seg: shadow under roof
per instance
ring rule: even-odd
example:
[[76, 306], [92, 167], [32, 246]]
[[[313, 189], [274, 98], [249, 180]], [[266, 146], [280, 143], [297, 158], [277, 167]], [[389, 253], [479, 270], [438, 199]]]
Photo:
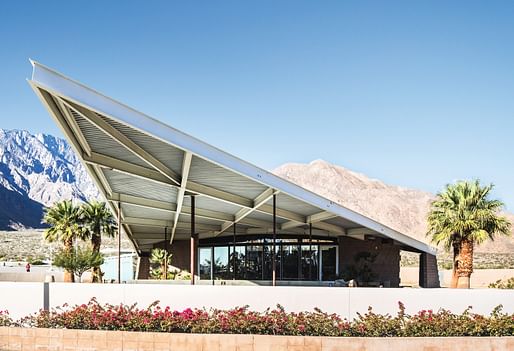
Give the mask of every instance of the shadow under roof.
[[362, 239], [371, 236], [391, 239], [405, 250], [435, 254], [435, 248], [303, 188], [216, 148], [114, 100], [33, 61], [33, 74], [29, 83], [72, 146], [110, 207], [115, 212], [120, 201], [123, 227], [139, 254], [150, 250], [155, 243], [164, 240], [164, 228], [168, 227], [170, 240], [187, 239], [190, 235], [191, 195], [196, 199], [196, 227], [201, 239], [227, 235], [235, 222], [238, 236], [261, 232], [269, 233], [273, 225], [272, 197], [277, 196], [277, 234], [303, 234], [311, 222], [315, 236], [347, 236]]

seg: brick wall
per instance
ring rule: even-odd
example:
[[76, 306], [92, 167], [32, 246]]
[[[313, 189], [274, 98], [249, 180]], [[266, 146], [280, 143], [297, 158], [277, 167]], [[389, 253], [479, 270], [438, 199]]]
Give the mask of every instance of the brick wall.
[[426, 288], [439, 288], [440, 286], [439, 278], [438, 273], [437, 260], [436, 256], [426, 253], [421, 253], [420, 256], [419, 281], [419, 286]]
[[[170, 264], [173, 266], [178, 268], [182, 270], [190, 271], [190, 240], [174, 240], [171, 246], [169, 247], [169, 251], [172, 255]], [[161, 243], [154, 244], [154, 248], [164, 248], [164, 242], [159, 242]]]
[[370, 266], [372, 270], [377, 276], [376, 281], [384, 283], [386, 287], [388, 282], [391, 287], [398, 287], [400, 282], [400, 248], [390, 243], [383, 243], [381, 239], [373, 240], [360, 240], [347, 237], [339, 237], [339, 271], [342, 272], [350, 266], [355, 264], [354, 258], [357, 253], [362, 252], [369, 252], [377, 255], [376, 259]]
[[492, 350], [514, 350], [514, 337], [386, 337], [327, 337], [223, 334], [199, 334], [114, 331], [30, 328], [0, 327], [0, 350], [64, 350], [73, 351], [88, 350], [93, 351], [122, 350], [146, 350], [150, 351], [165, 350], [185, 351], [196, 350], [246, 350], [250, 351], [267, 350], [324, 351], [337, 350], [372, 350], [380, 351], [393, 350], [429, 350], [436, 351], [459, 350], [487, 351]]
[[147, 256], [143, 256], [139, 258], [139, 262], [137, 275], [137, 279], [149, 279], [150, 267], [149, 257]]

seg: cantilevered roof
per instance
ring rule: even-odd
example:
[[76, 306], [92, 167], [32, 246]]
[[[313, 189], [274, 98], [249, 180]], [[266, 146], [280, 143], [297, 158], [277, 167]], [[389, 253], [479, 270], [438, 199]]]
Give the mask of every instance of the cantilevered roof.
[[347, 236], [362, 239], [373, 237], [390, 239], [404, 249], [422, 252], [436, 253], [433, 248], [419, 241], [257, 167], [99, 93], [36, 62], [32, 62], [33, 74], [29, 83], [75, 150], [88, 172], [115, 213], [120, 202], [123, 228], [139, 253], [149, 251], [155, 243], [162, 241], [165, 226], [169, 228], [171, 240], [190, 238], [191, 195], [195, 195], [196, 207], [196, 230], [202, 239], [232, 235], [232, 224], [237, 223], [237, 235], [263, 234], [272, 232], [272, 198], [276, 195], [277, 232], [281, 235], [305, 233], [311, 222], [314, 235], [328, 237]]

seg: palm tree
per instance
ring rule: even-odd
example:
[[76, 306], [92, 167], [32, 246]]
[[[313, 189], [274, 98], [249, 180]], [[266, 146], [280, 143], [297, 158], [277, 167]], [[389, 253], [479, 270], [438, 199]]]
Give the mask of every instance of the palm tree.
[[[79, 216], [79, 207], [75, 206], [70, 200], [55, 203], [52, 207], [46, 209], [43, 221], [51, 226], [44, 231], [44, 239], [50, 242], [61, 241], [64, 246], [64, 251], [69, 252], [73, 251], [73, 243], [75, 238], [81, 231]], [[64, 281], [67, 282], [74, 282], [74, 273], [66, 269], [65, 268]]]
[[494, 240], [496, 235], [510, 235], [510, 224], [507, 219], [499, 214], [504, 205], [501, 201], [488, 198], [494, 185], [481, 186], [479, 180], [474, 181], [460, 181], [454, 184], [447, 185], [444, 191], [437, 194], [437, 198], [432, 202], [430, 212], [428, 216], [428, 234], [434, 243], [441, 244], [449, 251], [452, 247], [454, 251], [454, 279], [452, 279], [452, 287], [469, 288], [470, 284], [470, 277], [473, 271], [473, 254], [474, 246], [489, 240]]
[[[82, 223], [84, 235], [84, 239], [90, 238], [93, 252], [99, 255], [101, 246], [102, 236], [114, 237], [117, 229], [116, 221], [110, 210], [107, 207], [105, 203], [96, 201], [92, 201], [83, 204], [80, 209], [80, 218]], [[101, 282], [102, 274], [100, 266], [95, 266], [93, 269], [93, 282]]]

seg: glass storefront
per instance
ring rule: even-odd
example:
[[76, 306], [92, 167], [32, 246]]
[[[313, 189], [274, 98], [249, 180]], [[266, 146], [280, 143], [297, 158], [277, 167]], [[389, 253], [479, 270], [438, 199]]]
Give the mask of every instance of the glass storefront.
[[199, 248], [199, 270], [200, 279], [211, 279], [212, 273], [212, 268], [211, 264], [212, 260], [212, 248]]
[[[272, 280], [273, 246], [271, 239], [261, 239], [235, 243], [235, 248], [233, 243], [200, 243], [199, 254], [199, 267], [200, 279], [224, 280], [228, 279], [249, 280]], [[321, 240], [314, 240], [310, 242], [304, 239], [291, 239], [283, 240], [277, 239], [275, 247], [276, 280], [332, 280], [337, 279], [338, 271], [338, 246], [332, 242]]]

